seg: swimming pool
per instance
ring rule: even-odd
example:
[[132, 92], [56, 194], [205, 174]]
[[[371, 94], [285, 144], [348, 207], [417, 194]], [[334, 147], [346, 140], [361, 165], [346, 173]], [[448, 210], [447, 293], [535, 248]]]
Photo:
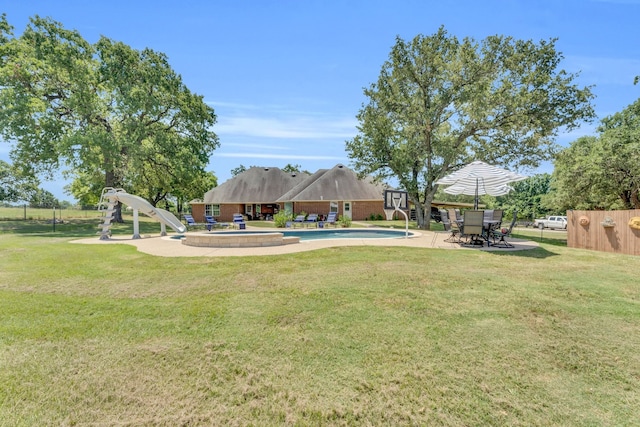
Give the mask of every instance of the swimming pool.
[[[300, 241], [324, 239], [359, 239], [382, 238], [398, 238], [405, 237], [405, 231], [386, 229], [319, 229], [315, 230], [286, 230], [280, 231], [286, 236], [291, 236], [300, 237]], [[409, 236], [414, 235], [410, 231]]]
[[[305, 230], [275, 229], [273, 230], [249, 230], [227, 231], [218, 231], [195, 233], [189, 233], [181, 237], [182, 243], [189, 246], [216, 247], [248, 247], [277, 246], [315, 240], [330, 239], [382, 239], [405, 238], [406, 231], [386, 229], [323, 229]], [[413, 232], [408, 234], [413, 237]]]
[[[281, 233], [286, 237], [299, 237], [301, 241], [325, 239], [358, 239], [381, 238], [397, 238], [405, 236], [405, 231], [389, 229], [324, 229], [302, 230], [280, 229], [272, 230], [254, 230], [232, 231], [214, 231], [207, 234], [243, 235], [256, 234]], [[409, 236], [414, 235], [410, 231]]]

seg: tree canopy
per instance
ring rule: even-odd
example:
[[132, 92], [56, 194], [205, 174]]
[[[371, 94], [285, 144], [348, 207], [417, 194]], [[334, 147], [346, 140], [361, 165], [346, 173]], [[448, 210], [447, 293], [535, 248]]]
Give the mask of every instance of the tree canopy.
[[119, 187], [131, 192], [143, 192], [153, 205], [175, 192], [185, 192], [192, 183], [205, 179], [209, 157], [219, 144], [212, 127], [217, 120], [213, 109], [204, 102], [202, 97], [189, 91], [178, 74], [171, 68], [165, 55], [150, 49], [136, 50], [124, 44], [102, 36], [96, 44], [87, 43], [77, 31], [65, 29], [59, 22], [34, 16], [20, 37], [13, 37], [13, 30], [3, 14], [0, 23], [0, 128], [2, 138], [13, 144], [11, 156], [15, 166], [32, 175], [49, 174], [63, 168], [66, 175], [74, 180], [71, 189], [78, 200], [86, 202], [94, 196], [96, 202], [102, 187]]
[[516, 210], [519, 218], [527, 219], [531, 221], [538, 217], [556, 213], [543, 207], [542, 201], [549, 193], [550, 189], [551, 175], [547, 173], [532, 176], [522, 181], [512, 183], [513, 191], [497, 199], [502, 209], [509, 212]]
[[438, 186], [435, 181], [474, 160], [514, 168], [538, 166], [541, 161], [550, 159], [558, 148], [554, 141], [560, 129], [570, 130], [595, 116], [590, 102], [593, 97], [589, 87], [580, 88], [574, 82], [576, 76], [558, 68], [562, 57], [555, 49], [555, 39], [537, 43], [500, 36], [491, 36], [480, 42], [467, 38], [461, 41], [451, 36], [442, 27], [432, 36], [419, 35], [409, 42], [397, 37], [388, 59], [383, 65], [377, 82], [364, 90], [368, 100], [357, 114], [359, 135], [346, 142], [346, 149], [359, 174], [371, 174], [381, 179], [394, 177], [416, 206], [418, 225], [429, 228], [428, 213]]
[[30, 176], [21, 176], [20, 172], [6, 162], [0, 160], [0, 202], [11, 203], [30, 200], [36, 193], [38, 189], [38, 181]]
[[582, 137], [575, 141], [566, 149], [559, 153], [554, 166], [554, 202], [566, 209], [640, 209], [640, 100], [637, 101], [623, 110], [602, 120], [598, 136]]

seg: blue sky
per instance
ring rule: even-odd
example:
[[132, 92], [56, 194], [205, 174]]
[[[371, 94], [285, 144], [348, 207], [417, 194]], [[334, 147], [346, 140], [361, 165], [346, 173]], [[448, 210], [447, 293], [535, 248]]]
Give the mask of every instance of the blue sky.
[[[556, 47], [565, 56], [560, 67], [572, 73], [580, 72], [579, 85], [594, 85], [594, 103], [599, 119], [620, 111], [640, 97], [640, 85], [633, 86], [633, 77], [640, 74], [640, 0], [459, 0], [454, 2], [423, 0], [298, 0], [192, 1], [136, 0], [88, 1], [0, 0], [0, 8], [19, 35], [32, 15], [52, 17], [66, 28], [78, 30], [87, 41], [96, 42], [101, 34], [139, 49], [148, 47], [166, 54], [174, 70], [179, 73], [190, 90], [201, 95], [216, 111], [218, 122], [214, 128], [222, 144], [211, 157], [209, 170], [214, 171], [221, 183], [230, 178], [232, 169], [240, 165], [283, 166], [292, 162], [311, 172], [340, 163], [350, 164], [343, 143], [356, 134], [356, 114], [365, 100], [362, 89], [375, 81], [397, 35], [407, 40], [419, 34], [431, 35], [442, 25], [451, 35], [481, 39], [496, 34], [537, 41], [558, 38]], [[580, 136], [593, 134], [598, 122], [582, 126], [579, 131], [559, 136], [558, 142], [565, 145]], [[64, 182], [59, 180], [42, 185], [61, 199], [71, 200], [62, 190]], [[8, 161], [8, 144], [0, 142], [0, 159]], [[551, 172], [551, 165], [543, 165], [539, 170], [522, 172]]]

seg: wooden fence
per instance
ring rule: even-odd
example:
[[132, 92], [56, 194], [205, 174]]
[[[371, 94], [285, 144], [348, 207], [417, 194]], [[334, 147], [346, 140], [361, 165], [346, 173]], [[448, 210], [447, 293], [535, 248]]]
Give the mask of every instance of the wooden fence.
[[568, 247], [634, 255], [640, 255], [640, 229], [630, 226], [632, 220], [640, 226], [640, 209], [633, 210], [605, 211], [568, 211], [567, 243]]

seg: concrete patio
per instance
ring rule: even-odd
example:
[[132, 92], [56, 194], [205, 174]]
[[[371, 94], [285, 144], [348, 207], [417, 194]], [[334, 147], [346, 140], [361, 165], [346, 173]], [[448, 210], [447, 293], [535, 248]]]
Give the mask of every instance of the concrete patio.
[[[399, 246], [421, 248], [431, 248], [457, 250], [494, 251], [502, 252], [528, 250], [538, 247], [537, 243], [529, 240], [515, 239], [507, 240], [513, 244], [514, 248], [489, 247], [485, 245], [481, 247], [466, 247], [459, 244], [444, 241], [450, 236], [448, 232], [419, 231], [411, 230], [414, 235], [408, 238], [360, 239], [353, 238], [300, 241], [300, 243], [266, 247], [222, 248], [186, 246], [177, 238], [175, 234], [162, 237], [158, 235], [146, 235], [139, 239], [133, 239], [129, 236], [113, 236], [107, 240], [101, 240], [97, 237], [87, 238], [74, 241], [74, 243], [93, 244], [127, 244], [135, 246], [141, 252], [156, 256], [169, 257], [199, 257], [258, 256], [285, 254], [316, 250], [322, 248], [352, 246], [381, 246], [388, 247]], [[247, 230], [248, 234], [252, 230], [262, 230], [277, 231], [277, 229], [260, 229], [251, 227]]]

